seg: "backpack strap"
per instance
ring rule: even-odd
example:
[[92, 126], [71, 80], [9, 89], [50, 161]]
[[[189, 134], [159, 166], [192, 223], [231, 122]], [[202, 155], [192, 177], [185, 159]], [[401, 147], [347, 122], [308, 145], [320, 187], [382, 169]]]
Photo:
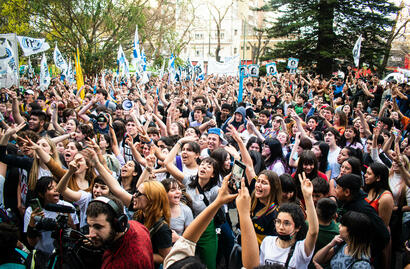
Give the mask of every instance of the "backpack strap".
[[152, 237], [164, 224], [164, 219], [162, 216], [159, 221], [158, 221], [153, 225], [149, 231], [150, 235], [151, 239]]
[[352, 268], [354, 264], [355, 264], [362, 261], [367, 262], [369, 265], [370, 263], [371, 262], [367, 259], [356, 259], [346, 268], [348, 269]]
[[285, 268], [287, 269], [289, 265], [291, 259], [293, 255], [295, 248], [297, 242], [294, 242], [296, 243], [292, 245], [289, 251], [285, 264]]

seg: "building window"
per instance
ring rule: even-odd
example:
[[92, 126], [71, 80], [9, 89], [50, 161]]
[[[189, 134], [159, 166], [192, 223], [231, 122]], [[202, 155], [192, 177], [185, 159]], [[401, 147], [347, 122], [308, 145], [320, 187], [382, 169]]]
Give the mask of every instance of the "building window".
[[234, 54], [237, 54], [237, 48], [234, 48]]
[[195, 54], [197, 55], [195, 56], [200, 56], [200, 51], [198, 50], [196, 50]]
[[235, 37], [238, 33], [238, 30], [236, 28], [234, 31], [234, 32]]
[[224, 33], [222, 33], [224, 32], [220, 33], [220, 37], [223, 41], [224, 37]]
[[199, 40], [203, 39], [203, 34], [201, 33], [195, 33], [195, 39]]
[[250, 47], [248, 46], [247, 45], [246, 50], [250, 50]]

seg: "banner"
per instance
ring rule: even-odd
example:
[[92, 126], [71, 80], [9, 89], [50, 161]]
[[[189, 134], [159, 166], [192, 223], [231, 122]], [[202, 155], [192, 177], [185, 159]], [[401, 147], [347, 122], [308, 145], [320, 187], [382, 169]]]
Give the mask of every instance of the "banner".
[[245, 78], [249, 76], [249, 72], [248, 67], [247, 65], [240, 65], [239, 68], [239, 74], [243, 76]]
[[140, 63], [139, 62], [141, 58], [140, 47], [138, 33], [138, 26], [137, 24], [134, 37], [133, 48], [133, 52], [131, 62], [134, 67], [137, 73], [139, 71], [139, 67]]
[[195, 66], [194, 65], [194, 70], [195, 80], [204, 80], [205, 75], [204, 68], [204, 64], [202, 59], [200, 62], [199, 60]]
[[4, 87], [7, 88], [11, 87], [13, 85], [19, 86], [19, 72], [18, 68], [19, 64], [18, 59], [18, 51], [17, 38], [15, 34], [0, 34], [0, 88]]
[[56, 44], [53, 56], [55, 65], [63, 74], [65, 76], [66, 76], [68, 67], [67, 63], [63, 57]]
[[251, 65], [249, 65], [248, 68], [249, 72], [249, 76], [254, 77], [259, 77], [259, 65], [253, 64]]
[[238, 75], [238, 67], [240, 60], [239, 61], [239, 56], [235, 56], [231, 61], [224, 63], [220, 63], [212, 59], [211, 58], [208, 62], [208, 74], [219, 74], [224, 75], [222, 74], [234, 76]]
[[168, 74], [169, 72], [168, 82], [175, 82], [176, 73], [175, 66], [175, 58], [172, 53], [171, 55], [168, 62]]
[[68, 79], [69, 83], [73, 83], [75, 81], [74, 76], [74, 74], [72, 66], [71, 57], [69, 60], [67, 75], [67, 81]]
[[41, 91], [45, 91], [48, 87], [50, 83], [51, 78], [50, 75], [48, 68], [47, 61], [45, 54], [43, 52], [43, 54], [40, 67], [40, 87]]
[[266, 70], [268, 75], [273, 76], [277, 75], [277, 68], [276, 63], [272, 62], [274, 63], [270, 63], [266, 65]]
[[[84, 80], [81, 67], [80, 60], [80, 56], [78, 46], [77, 49], [75, 59], [76, 80], [77, 86], [77, 90], [79, 91], [82, 86], [84, 85]], [[84, 99], [85, 95], [85, 91], [83, 89], [80, 94], [80, 98], [83, 99]]]
[[24, 56], [28, 56], [46, 51], [50, 48], [49, 44], [46, 42], [44, 38], [40, 38], [40, 39], [22, 36], [17, 36], [17, 38], [23, 51]]
[[360, 54], [361, 47], [362, 35], [360, 35], [356, 42], [352, 51], [353, 55], [354, 61], [355, 66], [357, 67], [359, 66]]
[[292, 69], [297, 69], [298, 65], [299, 59], [295, 58], [290, 58], [288, 59], [287, 68]]

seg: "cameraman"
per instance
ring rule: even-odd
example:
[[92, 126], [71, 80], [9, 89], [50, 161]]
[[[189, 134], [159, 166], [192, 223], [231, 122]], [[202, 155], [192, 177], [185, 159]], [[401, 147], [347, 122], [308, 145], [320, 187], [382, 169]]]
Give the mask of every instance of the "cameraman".
[[[55, 204], [73, 207], [70, 203], [60, 200], [60, 193], [56, 191], [57, 182], [51, 177], [41, 177], [38, 181], [35, 188], [35, 195], [39, 200], [42, 208], [36, 208], [33, 212], [32, 206], [28, 207], [24, 216], [24, 232], [27, 233], [27, 239], [29, 244], [37, 250], [39, 250], [47, 254], [51, 254], [54, 249], [53, 242], [51, 235], [52, 231], [40, 231], [36, 229], [36, 216], [47, 218], [56, 219], [59, 213], [49, 211], [44, 209], [44, 206], [48, 204]], [[74, 228], [74, 224], [78, 224], [78, 219], [75, 213], [70, 214], [69, 224]]]
[[89, 236], [95, 247], [97, 247], [105, 249], [101, 268], [131, 268], [150, 269], [154, 268], [153, 251], [149, 233], [145, 226], [136, 221], [129, 221], [123, 211], [124, 206], [120, 200], [112, 196], [108, 197], [100, 196], [89, 203], [87, 210], [87, 222], [89, 226]]

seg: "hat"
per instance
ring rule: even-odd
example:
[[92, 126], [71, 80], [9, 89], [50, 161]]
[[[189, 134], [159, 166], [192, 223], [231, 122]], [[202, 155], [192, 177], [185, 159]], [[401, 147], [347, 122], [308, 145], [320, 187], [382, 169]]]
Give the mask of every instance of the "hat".
[[272, 103], [268, 102], [266, 102], [264, 106], [266, 109], [272, 108], [272, 106], [273, 108]]
[[34, 91], [30, 89], [28, 90], [26, 90], [24, 94], [27, 94], [34, 95]]
[[103, 113], [100, 113], [97, 118], [97, 122], [108, 122], [107, 118], [106, 117]]
[[312, 104], [308, 102], [307, 101], [304, 105], [304, 107], [305, 107], [310, 109], [312, 106]]
[[210, 128], [208, 131], [208, 135], [211, 134], [215, 134], [219, 136], [221, 141], [222, 145], [226, 145], [229, 143], [224, 139], [223, 135], [223, 131], [219, 128]]
[[356, 191], [360, 189], [362, 184], [362, 180], [360, 176], [353, 174], [347, 174], [340, 177], [340, 178], [336, 180], [337, 185], [341, 186], [341, 187], [349, 189], [353, 191]]

